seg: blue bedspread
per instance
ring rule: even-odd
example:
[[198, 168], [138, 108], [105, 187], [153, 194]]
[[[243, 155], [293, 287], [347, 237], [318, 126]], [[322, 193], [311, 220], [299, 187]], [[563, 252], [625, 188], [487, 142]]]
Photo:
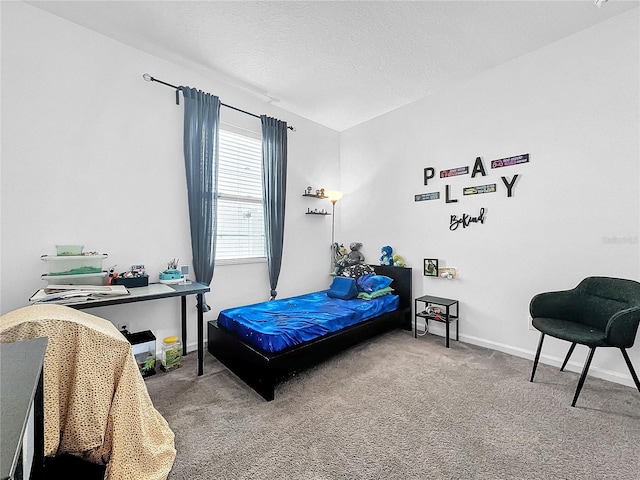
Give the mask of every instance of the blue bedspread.
[[274, 353], [358, 323], [380, 314], [396, 310], [399, 304], [399, 297], [395, 295], [387, 295], [371, 300], [354, 299], [350, 300], [335, 299], [328, 297], [325, 290], [294, 297], [227, 309], [220, 312], [218, 319], [218, 324], [235, 333], [249, 343], [266, 352]]

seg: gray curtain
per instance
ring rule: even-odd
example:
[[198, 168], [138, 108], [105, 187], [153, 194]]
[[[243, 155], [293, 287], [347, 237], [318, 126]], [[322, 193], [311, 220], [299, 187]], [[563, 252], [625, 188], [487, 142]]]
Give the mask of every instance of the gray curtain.
[[271, 300], [275, 299], [277, 293], [276, 289], [281, 267], [283, 248], [286, 192], [287, 156], [287, 123], [282, 121], [262, 115], [261, 119], [262, 127], [262, 153], [263, 177], [262, 182], [264, 202], [264, 216], [267, 256], [271, 293]]
[[[187, 185], [193, 266], [196, 281], [210, 286], [214, 271], [216, 231], [219, 147], [219, 124], [220, 102], [219, 97], [188, 87], [181, 87], [184, 98], [184, 153]], [[211, 309], [203, 299], [203, 312]]]

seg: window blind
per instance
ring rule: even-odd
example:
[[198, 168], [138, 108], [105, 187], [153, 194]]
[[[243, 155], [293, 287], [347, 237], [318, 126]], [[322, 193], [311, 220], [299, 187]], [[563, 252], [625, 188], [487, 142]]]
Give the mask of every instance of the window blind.
[[260, 139], [221, 128], [219, 132], [219, 160], [217, 233], [216, 260], [236, 260], [266, 258], [261, 172], [262, 168], [262, 147]]

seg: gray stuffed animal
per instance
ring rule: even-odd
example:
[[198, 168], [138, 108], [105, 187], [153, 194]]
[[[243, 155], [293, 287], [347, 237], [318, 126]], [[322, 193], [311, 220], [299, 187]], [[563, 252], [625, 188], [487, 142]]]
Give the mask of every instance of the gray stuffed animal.
[[358, 250], [362, 247], [362, 243], [358, 242], [352, 242], [350, 245], [350, 251], [347, 256], [347, 263], [349, 266], [364, 263], [365, 259], [364, 255]]

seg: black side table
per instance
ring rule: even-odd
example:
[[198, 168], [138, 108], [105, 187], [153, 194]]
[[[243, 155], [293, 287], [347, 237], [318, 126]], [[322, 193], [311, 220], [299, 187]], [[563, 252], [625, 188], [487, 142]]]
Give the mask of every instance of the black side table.
[[[459, 341], [459, 304], [458, 300], [427, 295], [415, 298], [414, 333], [414, 338], [417, 338], [417, 321], [418, 317], [424, 318], [428, 327], [428, 321], [433, 320], [441, 322], [446, 324], [446, 329], [445, 346], [449, 349], [450, 331], [450, 323], [455, 320], [456, 324], [456, 335], [455, 340]], [[424, 303], [424, 309], [419, 309], [419, 303]], [[430, 311], [429, 307], [435, 307]]]

